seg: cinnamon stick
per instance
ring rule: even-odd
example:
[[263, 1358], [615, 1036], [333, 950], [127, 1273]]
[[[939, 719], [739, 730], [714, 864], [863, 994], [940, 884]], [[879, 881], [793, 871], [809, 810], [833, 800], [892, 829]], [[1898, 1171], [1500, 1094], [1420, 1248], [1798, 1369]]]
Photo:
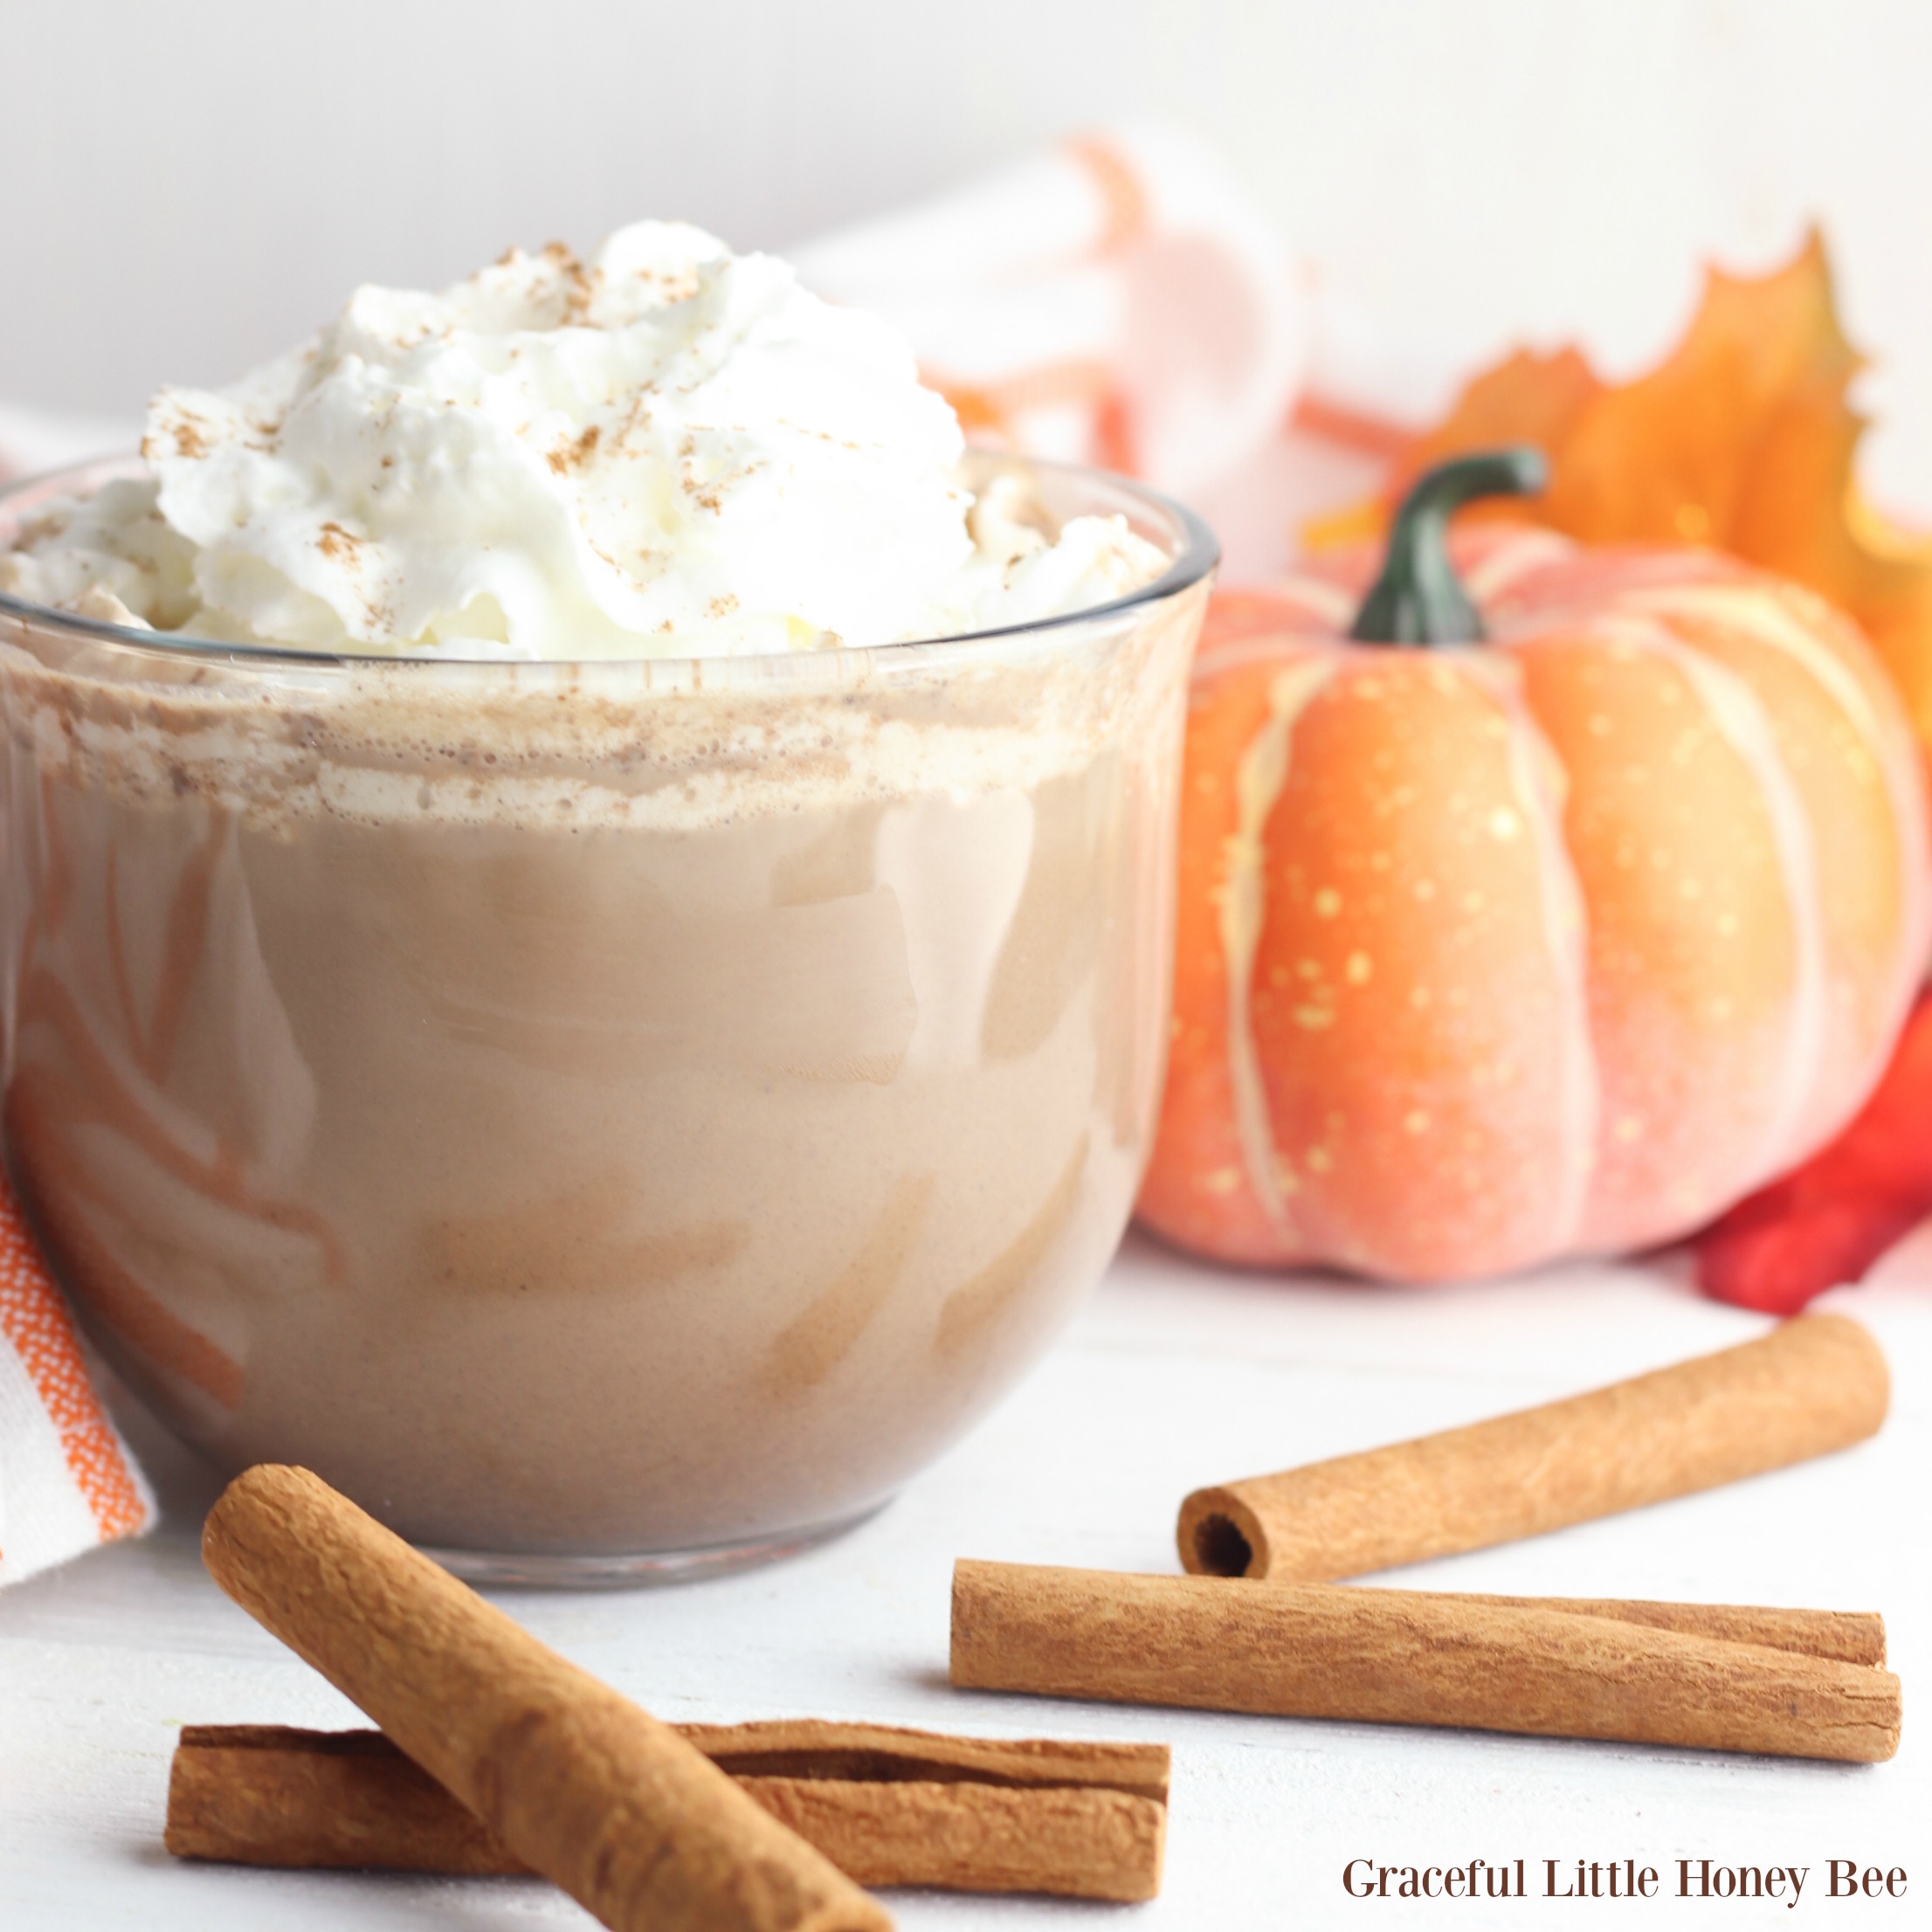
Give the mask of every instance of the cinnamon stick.
[[1889, 1381], [1882, 1353], [1865, 1328], [1842, 1315], [1801, 1315], [1753, 1342], [1559, 1402], [1389, 1446], [1193, 1492], [1182, 1504], [1176, 1534], [1183, 1566], [1197, 1574], [1310, 1582], [1351, 1577], [1527, 1536], [1703, 1489], [1846, 1447], [1875, 1433], [1887, 1412]]
[[378, 1730], [321, 1732], [279, 1726], [183, 1726], [171, 1762], [164, 1846], [174, 1856], [287, 1868], [355, 1868], [433, 1871], [454, 1874], [528, 1874], [532, 1868], [506, 1848], [476, 1817]]
[[237, 1477], [216, 1504], [203, 1534], [204, 1560], [221, 1587], [371, 1716], [402, 1750], [451, 1792], [515, 1856], [562, 1887], [615, 1932], [885, 1932], [891, 1922], [880, 1906], [674, 1731], [551, 1650], [307, 1471], [262, 1464]]
[[1294, 1716], [1446, 1726], [1863, 1762], [1891, 1757], [1900, 1737], [1898, 1679], [1873, 1666], [1577, 1612], [1405, 1591], [1182, 1577], [1142, 1576], [963, 1561], [955, 1567], [950, 1678], [956, 1687]]
[[[680, 1734], [735, 1777], [743, 1790], [859, 1883], [984, 1892], [1035, 1892], [1118, 1901], [1146, 1900], [1157, 1893], [1164, 1831], [1169, 1753], [1164, 1746], [963, 1739], [888, 1727], [797, 1721], [727, 1727], [678, 1726]], [[175, 1855], [283, 1867], [353, 1867], [469, 1873], [515, 1873], [528, 1870], [465, 1808], [379, 1732], [323, 1733], [277, 1727], [184, 1726], [172, 1763], [165, 1846]]]
[[1788, 1651], [1859, 1665], [1884, 1666], [1887, 1655], [1883, 1617], [1874, 1612], [1831, 1611], [1797, 1608], [1621, 1599], [1505, 1596], [1469, 1593], [1439, 1593], [1438, 1600], [1565, 1611]]

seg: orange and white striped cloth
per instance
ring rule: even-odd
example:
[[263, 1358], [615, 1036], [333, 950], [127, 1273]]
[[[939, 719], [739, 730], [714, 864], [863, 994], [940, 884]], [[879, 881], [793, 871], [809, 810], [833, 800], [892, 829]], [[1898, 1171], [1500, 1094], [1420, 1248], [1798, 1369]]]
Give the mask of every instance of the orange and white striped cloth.
[[0, 1176], [0, 1584], [11, 1584], [106, 1542], [144, 1533], [157, 1519], [154, 1495], [92, 1385], [72, 1316], [47, 1268], [10, 1185]]
[[1226, 581], [1269, 580], [1290, 566], [1308, 520], [1372, 493], [1409, 436], [1403, 424], [1431, 418], [1454, 392], [1450, 370], [1327, 288], [1316, 266], [1294, 254], [1276, 224], [1211, 146], [1175, 127], [1125, 125], [1071, 140], [923, 204], [784, 250], [820, 294], [887, 316], [910, 338], [928, 380], [949, 397], [971, 441], [1123, 471], [1188, 500], [1218, 531]]
[[[909, 336], [928, 381], [952, 401], [970, 440], [1128, 472], [1186, 499], [1209, 489], [1280, 436], [1301, 390], [1316, 327], [1309, 280], [1273, 221], [1214, 148], [1177, 127], [1112, 127], [1068, 141], [909, 208], [783, 249], [809, 286], [829, 299], [886, 315]], [[138, 424], [46, 412], [0, 398], [0, 475], [22, 474], [135, 445]]]
[[1116, 128], [1070, 141], [935, 199], [784, 251], [809, 285], [825, 297], [886, 315], [909, 336], [928, 380], [949, 397], [970, 440], [1125, 471], [1187, 498], [1234, 470], [1280, 432], [1303, 376], [1311, 326], [1306, 293], [1280, 231], [1212, 149], [1176, 128]]

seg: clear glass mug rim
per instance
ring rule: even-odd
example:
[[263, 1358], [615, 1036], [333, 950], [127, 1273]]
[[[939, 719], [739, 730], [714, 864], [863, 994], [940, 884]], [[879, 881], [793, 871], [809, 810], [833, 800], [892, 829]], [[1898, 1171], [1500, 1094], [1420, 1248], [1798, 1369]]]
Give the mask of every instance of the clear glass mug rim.
[[[798, 653], [773, 654], [814, 662], [839, 658], [888, 665], [901, 653], [925, 653], [940, 647], [1032, 636], [1093, 624], [1158, 604], [1206, 580], [1220, 562], [1219, 541], [1204, 518], [1176, 500], [1139, 481], [1104, 469], [969, 445], [968, 459], [1028, 471], [1073, 485], [1099, 486], [1150, 511], [1176, 533], [1172, 560], [1160, 576], [1122, 597], [1049, 617], [982, 631], [870, 645], [841, 645]], [[190, 660], [363, 671], [383, 666], [432, 674], [437, 669], [500, 669], [529, 660], [312, 651], [177, 637], [176, 633], [114, 624], [0, 592], [0, 614], [103, 644]], [[59, 467], [0, 486], [0, 534], [19, 499], [66, 483], [93, 487], [144, 472], [139, 455], [122, 454]], [[668, 675], [721, 663], [719, 658], [641, 656], [635, 659], [544, 659], [549, 667], [565, 672], [604, 665], [641, 664]]]

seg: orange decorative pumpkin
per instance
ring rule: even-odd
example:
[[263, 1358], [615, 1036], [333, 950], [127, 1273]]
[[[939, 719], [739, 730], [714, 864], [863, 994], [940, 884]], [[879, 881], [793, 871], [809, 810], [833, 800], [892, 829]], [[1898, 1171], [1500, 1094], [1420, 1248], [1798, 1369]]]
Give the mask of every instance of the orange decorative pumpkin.
[[1396, 520], [1382, 576], [1346, 637], [1368, 569], [1361, 558], [1271, 590], [1217, 597], [1194, 673], [1183, 803], [1175, 1020], [1162, 1120], [1139, 1210], [1149, 1227], [1182, 1246], [1239, 1263], [1321, 1264], [1405, 1280], [1487, 1274], [1570, 1253], [1627, 1251], [1680, 1236], [1810, 1153], [1845, 1122], [1878, 1079], [1925, 962], [1929, 921], [1923, 778], [1901, 703], [1854, 627], [1809, 592], [1709, 552], [1679, 549], [1583, 549], [1544, 530], [1492, 522], [1446, 543], [1446, 516], [1467, 497], [1535, 486], [1535, 452], [1505, 452], [1444, 465], [1420, 480]]

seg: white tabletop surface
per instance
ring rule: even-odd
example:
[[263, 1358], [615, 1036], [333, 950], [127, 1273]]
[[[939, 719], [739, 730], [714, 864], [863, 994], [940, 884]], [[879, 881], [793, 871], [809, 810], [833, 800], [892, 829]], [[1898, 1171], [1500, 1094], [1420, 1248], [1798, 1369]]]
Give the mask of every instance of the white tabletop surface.
[[[1412, 1586], [1881, 1609], [1907, 1696], [1904, 1747], [1890, 1764], [1853, 1767], [1674, 1750], [956, 1694], [946, 1683], [949, 1564], [958, 1556], [1173, 1571], [1175, 1508], [1188, 1488], [1480, 1418], [1744, 1339], [1763, 1325], [1639, 1267], [1580, 1266], [1498, 1285], [1406, 1292], [1216, 1274], [1133, 1240], [1068, 1335], [986, 1424], [859, 1531], [782, 1566], [680, 1588], [597, 1594], [494, 1593], [539, 1635], [672, 1721], [815, 1715], [983, 1733], [1169, 1741], [1175, 1750], [1170, 1846], [1163, 1897], [1141, 1908], [898, 1893], [889, 1901], [902, 1927], [1570, 1925], [1580, 1909], [1538, 1899], [1543, 1860], [1636, 1859], [1665, 1874], [1658, 1900], [1580, 1908], [1619, 1922], [1795, 1923], [1780, 1905], [1679, 1900], [1676, 1860], [1810, 1867], [1797, 1910], [1832, 1926], [1932, 1924], [1932, 1752], [1915, 1693], [1932, 1670], [1932, 1245], [1894, 1258], [1878, 1284], [1831, 1299], [1874, 1328], [1894, 1367], [1894, 1411], [1878, 1439], [1843, 1455], [1640, 1513], [1402, 1573]], [[592, 1922], [543, 1881], [268, 1873], [172, 1862], [159, 1844], [169, 1753], [184, 1721], [352, 1725], [358, 1714], [219, 1593], [200, 1568], [195, 1540], [214, 1481], [135, 1415], [128, 1423], [162, 1492], [168, 1518], [158, 1533], [0, 1593], [0, 1929], [482, 1929]], [[1340, 1873], [1355, 1856], [1395, 1865], [1527, 1860], [1529, 1900], [1409, 1905], [1345, 1897]], [[1834, 1901], [1824, 1895], [1830, 1860], [1908, 1869], [1907, 1897]]]

